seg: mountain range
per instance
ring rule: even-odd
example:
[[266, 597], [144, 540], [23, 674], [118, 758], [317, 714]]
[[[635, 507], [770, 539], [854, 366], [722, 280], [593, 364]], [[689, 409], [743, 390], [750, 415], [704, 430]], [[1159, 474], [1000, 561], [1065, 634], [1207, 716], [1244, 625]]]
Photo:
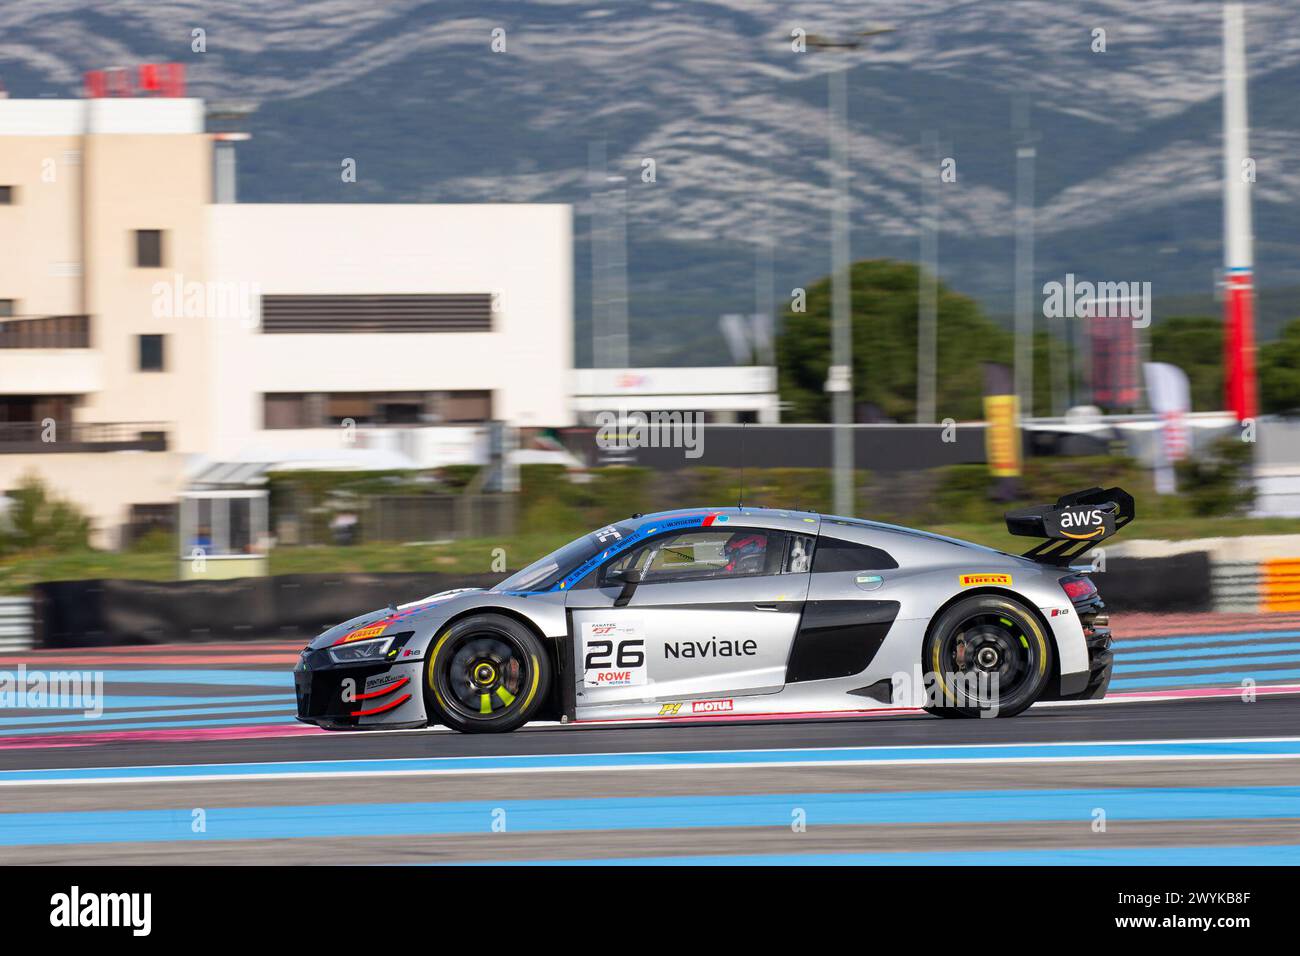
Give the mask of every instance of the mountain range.
[[[590, 360], [592, 145], [606, 155], [605, 174], [624, 177], [633, 365], [728, 363], [719, 316], [787, 306], [791, 289], [808, 285], [830, 271], [829, 73], [847, 70], [852, 251], [855, 257], [918, 258], [923, 173], [949, 158], [957, 178], [938, 187], [939, 275], [1000, 318], [1012, 309], [1016, 148], [1034, 146], [1035, 284], [1072, 274], [1097, 280], [1151, 281], [1156, 300], [1208, 310], [1222, 253], [1221, 4], [1207, 0], [917, 0], [871, 3], [752, 0], [405, 0], [367, 4], [343, 0], [181, 0], [8, 0], [0, 9], [0, 79], [12, 97], [75, 96], [87, 69], [154, 61], [184, 62], [192, 95], [250, 110], [241, 123], [253, 138], [239, 147], [239, 199], [254, 202], [565, 202], [574, 204], [578, 364]], [[1257, 283], [1276, 303], [1260, 318], [1263, 339], [1300, 313], [1300, 163], [1300, 19], [1293, 1], [1262, 0], [1247, 5]], [[798, 52], [804, 33], [843, 38], [880, 25], [894, 29], [851, 50]], [[338, 173], [343, 157], [357, 160], [357, 182], [345, 184]], [[195, 30], [203, 30], [204, 52], [193, 51]]]

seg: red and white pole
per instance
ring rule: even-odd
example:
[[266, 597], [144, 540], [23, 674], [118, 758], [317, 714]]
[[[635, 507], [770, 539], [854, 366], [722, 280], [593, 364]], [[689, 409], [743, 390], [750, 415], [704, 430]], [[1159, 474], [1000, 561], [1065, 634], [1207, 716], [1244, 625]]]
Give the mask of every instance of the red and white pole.
[[1225, 395], [1227, 406], [1241, 420], [1255, 417], [1259, 409], [1255, 364], [1253, 257], [1250, 187], [1254, 176], [1247, 170], [1248, 148], [1247, 78], [1245, 51], [1244, 6], [1237, 1], [1224, 4], [1223, 35], [1224, 70], [1224, 213], [1225, 269]]

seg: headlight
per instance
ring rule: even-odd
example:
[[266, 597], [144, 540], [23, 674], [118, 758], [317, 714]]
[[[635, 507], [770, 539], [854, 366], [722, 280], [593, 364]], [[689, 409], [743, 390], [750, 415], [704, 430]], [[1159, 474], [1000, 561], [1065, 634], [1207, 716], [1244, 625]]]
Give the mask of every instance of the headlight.
[[349, 643], [331, 647], [329, 653], [332, 660], [339, 664], [359, 662], [382, 659], [386, 652], [393, 638], [388, 636]]

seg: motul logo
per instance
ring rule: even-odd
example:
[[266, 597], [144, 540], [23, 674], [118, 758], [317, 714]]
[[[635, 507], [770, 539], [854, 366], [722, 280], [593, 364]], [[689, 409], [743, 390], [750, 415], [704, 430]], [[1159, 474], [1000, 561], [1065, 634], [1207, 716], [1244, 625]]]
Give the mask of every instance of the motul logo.
[[692, 713], [709, 713], [730, 712], [734, 710], [734, 704], [733, 700], [727, 699], [722, 700], [709, 700], [692, 702]]

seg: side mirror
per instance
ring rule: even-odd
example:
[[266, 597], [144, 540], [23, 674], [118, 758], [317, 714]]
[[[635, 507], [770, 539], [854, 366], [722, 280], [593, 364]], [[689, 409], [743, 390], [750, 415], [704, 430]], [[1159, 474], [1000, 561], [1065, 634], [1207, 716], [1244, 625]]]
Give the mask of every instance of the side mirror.
[[625, 607], [629, 604], [638, 585], [642, 579], [642, 571], [634, 568], [626, 568], [611, 574], [609, 578], [611, 582], [622, 584], [622, 590], [614, 602], [614, 607]]

